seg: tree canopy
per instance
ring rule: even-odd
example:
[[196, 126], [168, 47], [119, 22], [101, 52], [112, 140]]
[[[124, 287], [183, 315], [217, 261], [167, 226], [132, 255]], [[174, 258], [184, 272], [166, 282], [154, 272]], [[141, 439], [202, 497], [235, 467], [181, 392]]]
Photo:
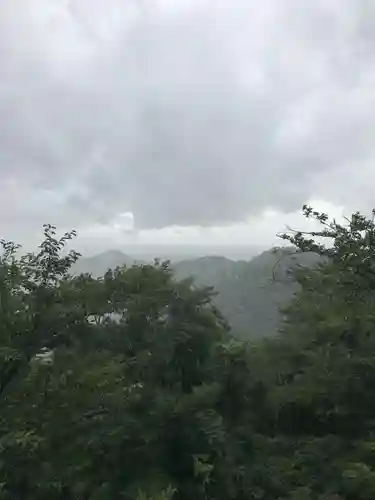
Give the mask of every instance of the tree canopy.
[[374, 322], [375, 258], [373, 218], [356, 213], [342, 225], [305, 205], [304, 215], [319, 220], [323, 229], [312, 234], [293, 232], [282, 235], [299, 253], [320, 255], [314, 267], [296, 267], [293, 272], [299, 288], [273, 338], [241, 343], [231, 334], [228, 324], [213, 302], [214, 289], [200, 286], [192, 279], [177, 279], [168, 261], [117, 267], [98, 278], [88, 274], [73, 275], [70, 270], [80, 255], [64, 248], [75, 235], [74, 231], [58, 238], [55, 226], [44, 226], [44, 238], [37, 252], [23, 255], [15, 243], [1, 241], [3, 249], [0, 270], [0, 498], [40, 500], [108, 500], [117, 499], [140, 500], [310, 500], [372, 500], [375, 495], [375, 351]]

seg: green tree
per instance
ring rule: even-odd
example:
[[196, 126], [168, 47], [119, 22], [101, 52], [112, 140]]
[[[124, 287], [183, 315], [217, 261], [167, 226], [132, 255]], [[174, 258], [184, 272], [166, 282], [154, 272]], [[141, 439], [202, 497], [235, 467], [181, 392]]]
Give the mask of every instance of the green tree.
[[[216, 354], [218, 346], [229, 339], [226, 323], [211, 302], [212, 290], [204, 288], [196, 288], [190, 280], [176, 281], [167, 263], [118, 268], [107, 272], [103, 278], [95, 279], [89, 275], [69, 276], [69, 269], [79, 256], [73, 251], [62, 257], [63, 246], [75, 233], [56, 239], [54, 226], [45, 226], [45, 239], [37, 253], [18, 257], [19, 247], [5, 242], [1, 269], [2, 309], [1, 349], [4, 354], [1, 365], [0, 482], [2, 498], [59, 499], [93, 499], [134, 498], [141, 496], [173, 495], [177, 498], [207, 498], [211, 479], [223, 460], [227, 434], [223, 419], [215, 405], [219, 392], [216, 380], [218, 369]], [[37, 357], [43, 348], [49, 350], [51, 358], [46, 362]]]
[[295, 276], [302, 288], [286, 312], [286, 320], [281, 329], [281, 337], [273, 343], [267, 354], [268, 363], [273, 358], [273, 380], [270, 384], [269, 409], [274, 416], [275, 442], [283, 456], [275, 450], [276, 476], [283, 487], [278, 494], [289, 498], [315, 498], [319, 495], [339, 494], [341, 498], [368, 500], [374, 496], [374, 456], [370, 450], [374, 437], [375, 338], [374, 293], [375, 248], [374, 248], [374, 221], [356, 212], [344, 225], [329, 219], [327, 214], [317, 212], [306, 205], [303, 210], [307, 218], [313, 217], [322, 224], [322, 230], [312, 233], [292, 232], [281, 237], [293, 244], [299, 252], [314, 252], [322, 258], [315, 268], [299, 269]]

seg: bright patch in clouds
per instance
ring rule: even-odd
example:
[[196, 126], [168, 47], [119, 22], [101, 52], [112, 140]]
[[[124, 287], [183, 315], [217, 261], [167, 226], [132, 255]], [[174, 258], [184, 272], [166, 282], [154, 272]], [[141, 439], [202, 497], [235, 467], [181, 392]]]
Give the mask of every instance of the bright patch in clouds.
[[[273, 210], [268, 210], [258, 217], [251, 217], [244, 223], [225, 226], [216, 226], [205, 228], [195, 226], [187, 227], [179, 227], [173, 226], [157, 230], [124, 231], [124, 226], [117, 222], [110, 226], [97, 225], [81, 229], [79, 233], [82, 238], [83, 249], [89, 251], [92, 247], [104, 249], [103, 243], [110, 239], [113, 247], [120, 248], [126, 251], [126, 246], [130, 244], [159, 245], [183, 245], [252, 246], [267, 248], [276, 245], [284, 244], [276, 235], [285, 231], [289, 227], [296, 230], [311, 231], [318, 229], [319, 225], [312, 220], [307, 220], [301, 215], [301, 211], [293, 212], [286, 214]], [[343, 216], [348, 215], [343, 208], [321, 200], [312, 200], [311, 203], [316, 210], [328, 213], [339, 222], [344, 222]], [[127, 217], [123, 218], [127, 221]]]
[[135, 229], [134, 221], [134, 217], [132, 213], [130, 212], [125, 212], [118, 215], [118, 216], [113, 219], [113, 226], [114, 230], [122, 232], [133, 232]]

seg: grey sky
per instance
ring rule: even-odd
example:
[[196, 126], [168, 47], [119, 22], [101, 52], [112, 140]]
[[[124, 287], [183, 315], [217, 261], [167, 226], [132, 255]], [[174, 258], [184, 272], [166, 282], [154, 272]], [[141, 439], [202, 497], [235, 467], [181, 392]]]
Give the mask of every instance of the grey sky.
[[172, 226], [227, 226], [238, 224], [271, 208], [291, 213], [312, 197], [342, 206], [367, 209], [372, 206], [375, 176], [375, 3], [371, 0], [262, 0], [212, 0], [120, 0], [3, 0], [0, 15], [0, 223], [3, 231], [31, 232], [46, 220], [68, 227], [110, 226], [119, 213], [133, 212], [136, 229], [151, 230]]

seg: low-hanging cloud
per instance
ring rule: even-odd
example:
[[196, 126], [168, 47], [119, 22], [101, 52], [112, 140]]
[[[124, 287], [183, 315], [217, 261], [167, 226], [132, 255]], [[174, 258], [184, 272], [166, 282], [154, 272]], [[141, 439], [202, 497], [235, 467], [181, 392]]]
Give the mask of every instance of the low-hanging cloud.
[[279, 0], [223, 2], [181, 2], [180, 9], [165, 1], [130, 3], [124, 11], [124, 2], [38, 0], [30, 0], [27, 10], [21, 0], [7, 0], [0, 23], [0, 60], [2, 76], [0, 86], [0, 182], [2, 190], [0, 221], [3, 227], [44, 222], [47, 216], [57, 223], [71, 225], [109, 222], [119, 213], [133, 212], [136, 228], [157, 228], [173, 225], [218, 225], [241, 221], [269, 207], [286, 211], [297, 209], [311, 196], [322, 196], [342, 204], [350, 197], [372, 200], [368, 182], [368, 193], [348, 189], [363, 166], [369, 174], [368, 163], [375, 153], [373, 134], [375, 124], [374, 5], [371, 1], [323, 0], [312, 3], [307, 0]]

